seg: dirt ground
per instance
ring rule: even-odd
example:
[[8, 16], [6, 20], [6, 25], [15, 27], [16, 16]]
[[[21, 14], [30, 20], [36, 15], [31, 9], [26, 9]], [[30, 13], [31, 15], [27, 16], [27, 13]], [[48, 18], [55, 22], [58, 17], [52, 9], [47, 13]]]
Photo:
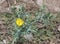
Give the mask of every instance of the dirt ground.
[[[5, 16], [1, 14], [1, 13], [8, 12], [8, 13], [11, 13], [11, 10], [10, 9], [11, 6], [16, 6], [21, 4], [24, 4], [26, 9], [27, 9], [27, 11], [33, 9], [33, 10], [37, 10], [39, 7], [43, 3], [43, 1], [40, 0], [20, 0], [16, 2], [16, 0], [0, 0], [0, 40], [1, 41], [0, 44], [4, 44], [7, 41], [8, 42], [11, 41], [11, 37], [10, 37], [11, 35], [8, 34], [9, 30], [7, 28], [5, 19], [6, 20]], [[45, 2], [44, 2], [47, 8], [51, 13], [58, 14], [60, 15], [59, 12], [60, 12], [60, 0], [45, 0]], [[41, 44], [60, 44], [60, 31], [57, 30], [55, 30], [55, 36], [54, 39], [51, 40], [51, 41], [48, 41], [46, 40], [46, 41], [41, 42]], [[57, 27], [58, 28], [58, 26], [60, 26], [59, 24], [60, 24], [60, 21]], [[40, 2], [42, 2], [40, 3]], [[37, 1], [37, 2], [36, 2]], [[39, 4], [40, 4], [40, 5]], [[59, 29], [60, 30], [60, 29]], [[25, 44], [25, 43], [24, 44]], [[28, 43], [27, 44], [28, 44]]]
[[0, 12], [6, 12], [11, 10], [5, 8], [8, 8], [13, 5], [17, 5], [16, 6], [21, 4], [25, 4], [26, 6], [26, 4], [31, 7], [33, 4], [33, 7], [39, 5], [37, 6], [42, 6], [43, 3], [48, 9], [51, 13], [59, 13], [60, 11], [60, 0], [52, 0], [54, 1], [50, 0], [19, 0], [17, 4], [16, 0], [0, 0]]

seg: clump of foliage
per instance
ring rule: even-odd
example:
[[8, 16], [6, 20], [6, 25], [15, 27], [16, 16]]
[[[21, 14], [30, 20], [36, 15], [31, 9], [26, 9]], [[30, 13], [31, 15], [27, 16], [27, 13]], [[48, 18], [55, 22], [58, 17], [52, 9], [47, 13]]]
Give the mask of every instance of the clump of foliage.
[[[50, 12], [46, 13], [44, 10], [44, 6], [40, 9], [36, 11], [32, 11], [34, 12], [34, 15], [26, 11], [24, 7], [23, 6], [19, 6], [21, 7], [17, 9], [18, 8], [13, 8], [12, 10], [14, 18], [13, 25], [13, 33], [12, 31], [13, 35], [12, 33], [13, 39], [11, 44], [15, 44], [15, 42], [19, 42], [18, 41], [23, 43], [23, 42], [27, 40], [28, 39], [24, 38], [25, 35], [29, 35], [32, 36], [32, 41], [36, 41], [34, 42], [39, 44], [40, 41], [52, 38], [53, 36], [53, 32], [52, 31], [55, 27], [55, 23], [53, 21], [55, 17], [56, 16], [53, 16]], [[19, 18], [20, 18], [24, 20], [24, 24], [22, 26], [18, 26], [16, 23], [16, 19]], [[29, 40], [29, 36], [27, 37]], [[40, 24], [41, 24], [41, 25], [40, 26]], [[31, 34], [32, 35], [30, 35], [30, 34]]]

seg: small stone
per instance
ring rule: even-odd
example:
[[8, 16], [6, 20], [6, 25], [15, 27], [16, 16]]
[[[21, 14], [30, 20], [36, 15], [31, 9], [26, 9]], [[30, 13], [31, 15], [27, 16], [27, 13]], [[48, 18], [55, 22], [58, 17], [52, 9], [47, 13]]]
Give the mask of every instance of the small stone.
[[60, 32], [60, 26], [59, 24], [58, 29]]
[[32, 41], [33, 37], [31, 33], [29, 34], [24, 35], [24, 38], [30, 41]]

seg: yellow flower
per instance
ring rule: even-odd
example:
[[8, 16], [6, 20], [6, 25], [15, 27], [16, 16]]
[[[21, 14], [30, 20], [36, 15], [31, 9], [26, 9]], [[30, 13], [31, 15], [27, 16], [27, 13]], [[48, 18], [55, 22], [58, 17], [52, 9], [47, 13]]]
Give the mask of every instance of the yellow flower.
[[16, 21], [17, 26], [21, 26], [25, 23], [24, 22], [21, 18], [17, 18]]

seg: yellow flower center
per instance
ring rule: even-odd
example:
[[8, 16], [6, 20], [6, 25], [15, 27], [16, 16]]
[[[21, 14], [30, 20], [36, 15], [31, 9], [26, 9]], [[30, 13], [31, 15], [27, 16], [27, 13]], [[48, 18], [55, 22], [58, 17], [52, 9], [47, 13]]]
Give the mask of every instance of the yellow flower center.
[[25, 23], [24, 22], [21, 18], [17, 18], [16, 20], [16, 24], [19, 26], [21, 26]]

